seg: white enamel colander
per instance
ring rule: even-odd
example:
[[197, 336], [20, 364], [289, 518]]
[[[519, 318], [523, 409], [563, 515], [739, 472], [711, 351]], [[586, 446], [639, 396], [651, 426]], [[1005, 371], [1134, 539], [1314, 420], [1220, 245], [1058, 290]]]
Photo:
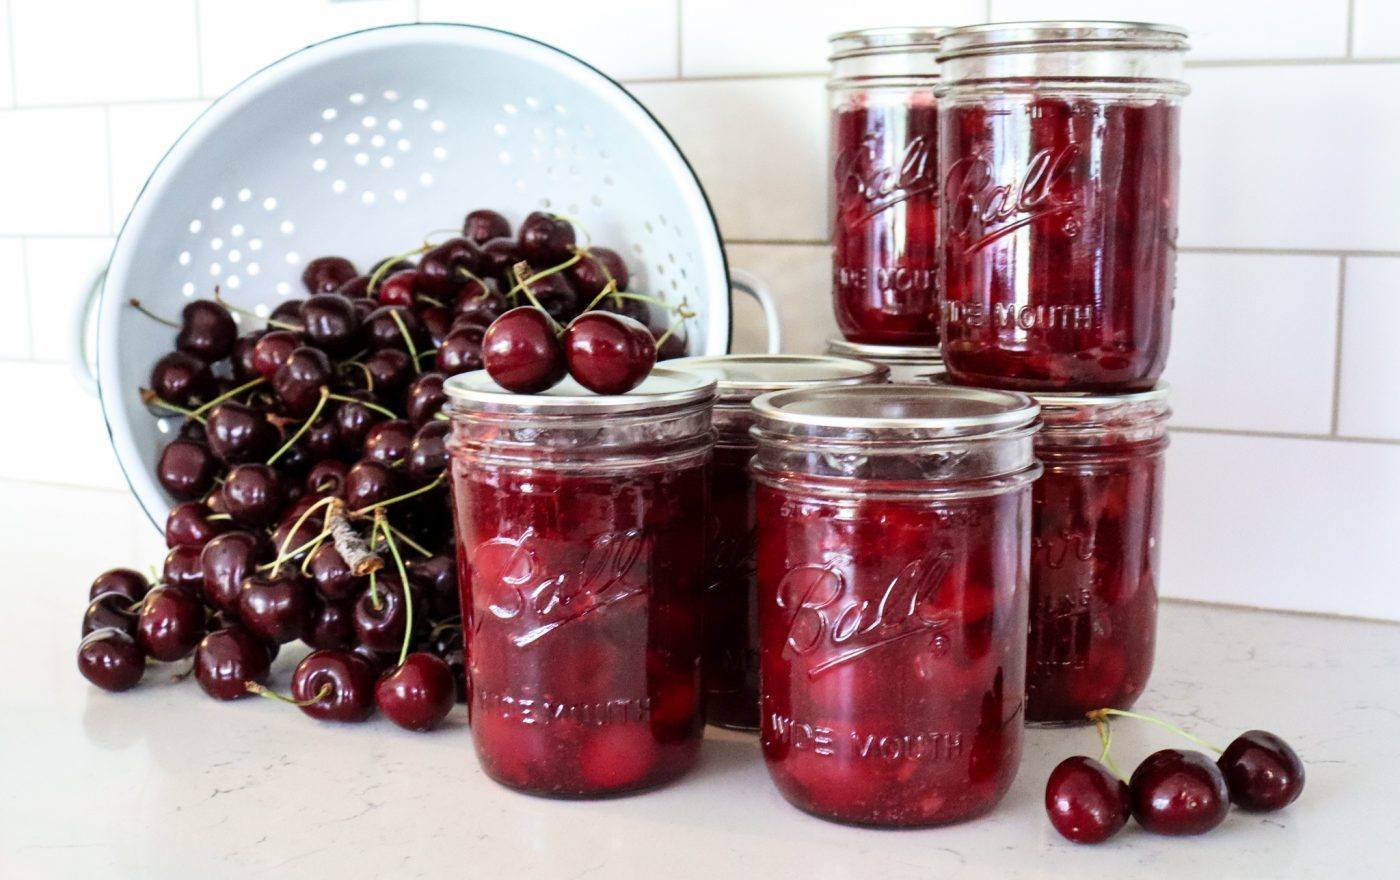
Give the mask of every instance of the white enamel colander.
[[[622, 87], [582, 61], [540, 42], [499, 30], [465, 25], [427, 24], [384, 27], [352, 33], [307, 47], [256, 73], [216, 102], [186, 131], [154, 170], [119, 235], [97, 307], [96, 378], [109, 434], [127, 480], [153, 523], [162, 524], [171, 502], [154, 477], [155, 458], [178, 423], [153, 417], [137, 396], [154, 362], [173, 346], [173, 332], [124, 305], [134, 296], [158, 313], [176, 317], [190, 298], [209, 297], [217, 284], [226, 300], [265, 316], [284, 299], [306, 295], [299, 280], [306, 261], [326, 253], [347, 256], [364, 270], [376, 259], [417, 246], [429, 230], [460, 226], [465, 211], [482, 206], [501, 211], [516, 225], [530, 210], [545, 209], [574, 218], [596, 244], [618, 249], [629, 264], [633, 290], [688, 303], [697, 316], [687, 323], [690, 354], [725, 353], [731, 341], [730, 279], [715, 218], [693, 170], [661, 125]], [[734, 286], [758, 298], [768, 320], [770, 348], [778, 349], [776, 314], [760, 283], [735, 278]]]

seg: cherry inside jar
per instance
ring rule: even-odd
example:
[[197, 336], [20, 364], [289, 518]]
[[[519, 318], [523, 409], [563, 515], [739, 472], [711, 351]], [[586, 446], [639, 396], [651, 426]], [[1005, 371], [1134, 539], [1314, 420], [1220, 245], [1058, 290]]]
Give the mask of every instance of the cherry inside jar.
[[958, 383], [1030, 390], [1132, 391], [1150, 389], [1161, 373], [1168, 353], [1176, 258], [1179, 102], [1186, 89], [1179, 80], [1185, 33], [1167, 26], [1104, 22], [1072, 23], [1045, 22], [960, 28], [946, 33], [940, 60], [947, 89], [940, 97], [940, 165], [942, 176], [941, 334], [948, 372]]
[[983, 390], [889, 385], [780, 392], [755, 401], [761, 692], [761, 746], [771, 776], [788, 801], [807, 812], [840, 822], [891, 827], [927, 826], [965, 820], [990, 810], [1009, 788], [1019, 761], [1023, 717], [1030, 527], [1030, 484], [1040, 471], [1031, 451], [1037, 406], [1023, 395]]
[[937, 29], [881, 28], [840, 34], [832, 38], [831, 111], [831, 213], [833, 248], [833, 299], [837, 324], [846, 339], [871, 344], [932, 345], [938, 342], [937, 310], [938, 112], [935, 98]]
[[653, 787], [681, 775], [696, 762], [703, 727], [700, 671], [701, 593], [708, 502], [713, 380], [658, 368], [638, 389], [621, 396], [593, 396], [568, 380], [543, 395], [515, 395], [501, 391], [481, 371], [451, 378], [445, 387], [452, 406], [453, 492], [473, 738], [484, 770], [500, 783], [532, 793], [562, 797], [600, 797]]
[[1085, 723], [1085, 713], [1100, 707], [1127, 708], [1142, 694], [1152, 668], [1155, 642], [1166, 420], [1169, 414], [1164, 386], [1149, 392], [1121, 395], [1037, 395], [1044, 425], [1035, 442], [1044, 473], [1034, 486], [1031, 598], [1027, 678], [1027, 722], [1052, 723]]
[[757, 595], [755, 549], [754, 488], [749, 469], [754, 452], [752, 399], [763, 393], [821, 384], [853, 385], [884, 382], [888, 371], [880, 365], [852, 359], [795, 355], [725, 355], [680, 359], [669, 366], [688, 370], [716, 379], [718, 395], [713, 420], [717, 435], [711, 472], [711, 511], [708, 572], [704, 597], [704, 652], [705, 710], [707, 722], [732, 729], [757, 730], [759, 718], [759, 687]]

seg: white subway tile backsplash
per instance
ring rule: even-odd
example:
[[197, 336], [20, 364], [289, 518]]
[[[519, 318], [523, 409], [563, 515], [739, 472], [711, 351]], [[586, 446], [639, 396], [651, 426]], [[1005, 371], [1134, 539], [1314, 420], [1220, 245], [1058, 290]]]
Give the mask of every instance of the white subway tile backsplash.
[[1177, 433], [1173, 435], [1167, 463], [1162, 589], [1166, 595], [1207, 601], [1400, 619], [1400, 591], [1395, 590], [1394, 533], [1400, 518], [1400, 445]]
[[0, 0], [0, 108], [7, 108], [13, 106], [13, 86], [11, 44], [9, 28], [8, 0]]
[[1196, 428], [1327, 434], [1331, 427], [1339, 266], [1339, 257], [1186, 253], [1179, 256], [1172, 347], [1164, 379], [1172, 385], [1173, 424]]
[[1191, 48], [1188, 60], [1338, 58], [1346, 55], [1347, 0], [1317, 0], [1289, 5], [1285, 14], [1275, 0], [1138, 0], [990, 0], [992, 21], [1064, 19], [1100, 19], [1161, 22], [1185, 26], [1189, 31]]
[[810, 3], [797, 10], [786, 0], [705, 0], [682, 4], [682, 64], [684, 76], [738, 75], [826, 71], [829, 37], [841, 31], [882, 26], [945, 26], [985, 21], [986, 5], [982, 0], [873, 0], [863, 3]]
[[35, 343], [33, 358], [40, 361], [69, 362], [73, 355], [80, 309], [96, 278], [105, 268], [113, 245], [110, 238], [40, 238], [27, 240], [25, 247], [32, 332]]
[[1190, 69], [1187, 75], [1194, 92], [1185, 99], [1182, 127], [1182, 180], [1180, 238], [1182, 246], [1365, 250], [1400, 250], [1400, 213], [1394, 209], [1400, 188], [1400, 164], [1394, 160], [1400, 145], [1400, 65], [1392, 64], [1259, 66]]
[[4, 157], [0, 164], [0, 235], [95, 235], [109, 233], [109, 188], [104, 110], [97, 108], [63, 108], [56, 109], [0, 111], [0, 144], [4, 144]]
[[110, 144], [112, 187], [112, 229], [119, 230], [141, 189], [158, 162], [188, 126], [209, 104], [205, 101], [120, 105], [110, 108]]
[[1353, 54], [1362, 57], [1400, 57], [1400, 5], [1391, 0], [1353, 0], [1354, 31]]
[[[29, 584], [53, 601], [71, 605], [86, 602], [88, 582], [63, 584], [52, 583], [54, 560], [63, 560], [63, 570], [85, 572], [88, 579], [108, 569], [120, 566], [146, 572], [151, 564], [159, 566], [164, 556], [146, 552], [154, 549], [142, 531], [155, 532], [128, 493], [110, 490], [73, 488], [0, 480], [0, 551], [13, 567], [8, 576], [13, 584]], [[43, 528], [35, 524], [62, 524]]]
[[6, 318], [0, 322], [0, 359], [27, 359], [31, 354], [28, 298], [25, 281], [23, 243], [19, 238], [0, 239], [0, 311]]
[[827, 237], [825, 168], [827, 135], [826, 93], [822, 76], [805, 78], [639, 84], [631, 88], [669, 130], [695, 168], [718, 215], [721, 229], [727, 239], [823, 240]]
[[509, 3], [484, 3], [466, 0], [419, 0], [419, 20], [477, 24], [519, 33], [555, 46], [620, 79], [674, 77], [678, 72], [677, 3], [672, 0], [540, 0], [519, 6]]
[[125, 488], [96, 398], [82, 389], [69, 364], [10, 361], [0, 363], [0, 384], [5, 412], [27, 416], [8, 418], [4, 432], [0, 432], [0, 480], [20, 480], [106, 488]]
[[84, 0], [10, 0], [16, 91], [20, 106], [194, 97], [198, 90], [198, 64], [194, 5], [188, 0], [125, 0], [119, 3], [88, 2]]
[[1347, 258], [1343, 317], [1343, 350], [1341, 372], [1338, 430], [1343, 435], [1400, 440], [1400, 347], [1396, 343], [1396, 328], [1400, 326], [1400, 258]]
[[198, 0], [199, 38], [202, 66], [202, 95], [215, 98], [264, 66], [302, 47], [329, 37], [374, 26], [414, 20], [413, 0], [358, 0], [354, 2], [331, 2], [327, 0]]
[[[759, 245], [727, 244], [726, 253], [731, 268], [747, 270], [769, 284], [779, 313], [784, 353], [819, 354], [824, 353], [826, 340], [837, 332], [831, 306], [830, 283], [830, 248], [825, 245]], [[735, 294], [734, 351], [758, 352], [766, 350], [767, 336], [761, 313], [746, 296]]]

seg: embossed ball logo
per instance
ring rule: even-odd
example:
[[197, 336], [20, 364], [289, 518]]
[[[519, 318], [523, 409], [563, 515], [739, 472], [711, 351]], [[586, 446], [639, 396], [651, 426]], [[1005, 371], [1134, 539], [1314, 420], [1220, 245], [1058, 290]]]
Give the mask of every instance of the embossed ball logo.
[[[1065, 195], [1079, 152], [1078, 145], [1070, 144], [1057, 149], [1041, 149], [1031, 156], [1021, 177], [998, 183], [998, 170], [989, 157], [977, 155], [957, 160], [947, 171], [944, 189], [945, 209], [950, 233], [956, 236], [966, 253], [971, 253], [1043, 217], [1067, 215], [1080, 205], [1072, 195]], [[1059, 227], [1063, 234], [1072, 237], [1080, 233], [1083, 224], [1077, 217], [1065, 216]]]

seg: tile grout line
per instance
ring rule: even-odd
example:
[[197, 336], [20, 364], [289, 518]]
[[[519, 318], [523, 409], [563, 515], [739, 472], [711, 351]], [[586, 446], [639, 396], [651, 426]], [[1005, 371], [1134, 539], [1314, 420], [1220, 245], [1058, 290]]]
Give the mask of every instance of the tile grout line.
[[108, 216], [107, 220], [108, 228], [108, 235], [115, 235], [117, 231], [117, 223], [115, 217], [115, 184], [113, 172], [111, 111], [111, 107], [104, 107], [103, 112], [107, 185]]
[[684, 29], [683, 25], [684, 11], [684, 0], [676, 0], [676, 12], [677, 16], [676, 33], [676, 76], [678, 80], [684, 79], [683, 48], [683, 39]]
[[990, 23], [993, 19], [993, 0], [985, 0], [984, 23]]
[[[1363, 250], [1296, 248], [1186, 246], [1178, 248], [1178, 252], [1185, 254], [1209, 254], [1259, 256], [1312, 256], [1341, 258], [1346, 257], [1378, 257], [1395, 258], [1400, 257], [1400, 250]], [[763, 246], [825, 246], [831, 243], [829, 239], [792, 239], [727, 237], [725, 244]]]
[[1385, 446], [1400, 446], [1400, 438], [1354, 436], [1338, 434], [1290, 432], [1246, 429], [1208, 428], [1184, 426], [1171, 426], [1170, 431], [1183, 434], [1231, 437], [1310, 441]]
[[27, 361], [33, 361], [38, 351], [34, 325], [34, 310], [30, 279], [28, 245], [29, 241], [27, 238], [20, 238], [20, 258], [22, 274], [24, 281], [24, 289], [28, 343]]
[[1347, 256], [1342, 256], [1339, 260], [1337, 302], [1335, 316], [1333, 379], [1332, 388], [1331, 436], [1339, 436], [1342, 384], [1343, 348], [1343, 337], [1347, 264]]
[[1345, 46], [1346, 56], [1349, 58], [1355, 57], [1355, 0], [1347, 0], [1347, 15], [1345, 33]]

